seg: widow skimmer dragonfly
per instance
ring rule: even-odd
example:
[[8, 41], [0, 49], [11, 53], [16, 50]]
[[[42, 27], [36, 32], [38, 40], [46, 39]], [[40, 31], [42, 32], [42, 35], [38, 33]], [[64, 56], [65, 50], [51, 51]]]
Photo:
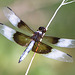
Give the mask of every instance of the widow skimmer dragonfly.
[[[55, 37], [47, 36], [46, 35], [42, 38], [43, 33], [47, 32], [45, 31], [47, 30], [43, 27], [39, 27], [37, 31], [36, 32], [34, 31], [25, 23], [17, 16], [16, 15], [12, 10], [11, 8], [7, 7], [5, 7], [4, 10], [3, 9], [5, 15], [9, 21], [10, 21], [12, 25], [18, 29], [23, 30], [24, 32], [24, 33], [17, 31], [1, 23], [0, 24], [0, 33], [8, 39], [12, 41], [17, 43], [18, 44], [22, 46], [26, 46], [27, 47], [23, 53], [20, 58], [19, 63], [25, 58], [30, 51], [31, 50], [34, 52], [44, 55], [46, 57], [54, 59], [60, 61], [69, 62], [73, 62], [72, 56], [59, 50], [54, 48], [49, 45], [52, 44], [55, 46], [59, 47], [74, 48], [75, 48], [75, 40], [73, 39], [67, 39]], [[36, 49], [41, 38], [43, 39], [42, 42], [41, 41], [37, 51], [36, 50]], [[47, 45], [46, 43], [47, 41]]]

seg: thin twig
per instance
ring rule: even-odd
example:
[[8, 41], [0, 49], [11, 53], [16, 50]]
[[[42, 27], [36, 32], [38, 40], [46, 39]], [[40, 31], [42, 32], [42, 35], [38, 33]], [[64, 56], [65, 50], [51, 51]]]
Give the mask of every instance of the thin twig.
[[72, 1], [65, 3], [65, 0], [63, 0], [59, 6], [56, 10], [54, 14], [50, 20], [46, 27], [46, 30], [48, 30], [48, 28], [56, 15], [59, 9], [64, 5], [69, 4], [75, 2], [75, 1]]
[[75, 1], [69, 1], [71, 2], [64, 3], [64, 5], [69, 4], [75, 2]]
[[25, 74], [26, 75], [27, 75], [32, 63], [36, 53], [34, 53], [34, 54], [29, 65], [27, 70]]
[[52, 17], [46, 27], [46, 30], [48, 30], [48, 28], [56, 15], [58, 11], [61, 7], [63, 2], [62, 2], [57, 9]]

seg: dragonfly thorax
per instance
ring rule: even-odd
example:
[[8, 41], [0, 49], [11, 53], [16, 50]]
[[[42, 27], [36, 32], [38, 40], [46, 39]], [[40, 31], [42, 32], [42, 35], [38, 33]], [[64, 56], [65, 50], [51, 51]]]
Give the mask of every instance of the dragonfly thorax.
[[39, 27], [37, 31], [35, 32], [34, 33], [32, 37], [30, 38], [36, 41], [37, 42], [39, 42], [42, 37], [43, 33], [47, 32], [45, 31], [47, 30], [43, 27]]
[[46, 31], [45, 27], [39, 27], [38, 30], [39, 31], [43, 32], [42, 33], [42, 34], [46, 32]]

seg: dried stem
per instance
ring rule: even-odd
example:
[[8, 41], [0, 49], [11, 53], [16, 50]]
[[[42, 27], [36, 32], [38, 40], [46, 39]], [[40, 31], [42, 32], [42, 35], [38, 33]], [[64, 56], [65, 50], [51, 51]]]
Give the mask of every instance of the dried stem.
[[27, 70], [25, 74], [26, 75], [27, 75], [32, 63], [36, 53], [34, 53], [34, 54], [29, 65]]
[[63, 0], [59, 6], [56, 10], [54, 14], [50, 20], [46, 27], [46, 30], [48, 30], [48, 28], [56, 15], [59, 9], [64, 5], [69, 4], [75, 2], [75, 1], [66, 2], [65, 4], [65, 1], [67, 0]]
[[71, 2], [64, 3], [64, 5], [69, 4], [75, 2], [75, 1], [69, 1]]

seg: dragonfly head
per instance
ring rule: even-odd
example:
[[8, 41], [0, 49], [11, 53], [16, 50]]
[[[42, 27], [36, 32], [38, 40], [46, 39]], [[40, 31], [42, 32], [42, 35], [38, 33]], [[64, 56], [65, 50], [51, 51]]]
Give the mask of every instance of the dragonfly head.
[[46, 31], [45, 27], [40, 27], [37, 29], [43, 33], [47, 32]]

